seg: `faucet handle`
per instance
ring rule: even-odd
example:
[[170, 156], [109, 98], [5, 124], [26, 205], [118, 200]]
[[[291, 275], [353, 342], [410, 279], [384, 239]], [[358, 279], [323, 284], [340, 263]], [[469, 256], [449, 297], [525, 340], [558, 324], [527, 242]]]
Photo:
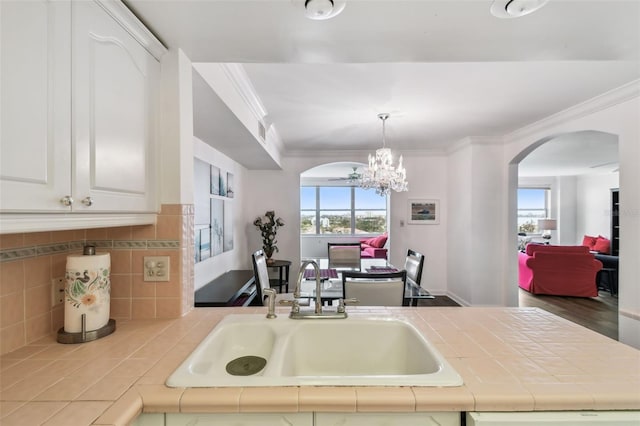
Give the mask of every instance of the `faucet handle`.
[[358, 304], [360, 300], [353, 298], [350, 298], [346, 299], [339, 299], [339, 302], [337, 310], [338, 313], [344, 313], [345, 311], [345, 305], [350, 304]]
[[268, 288], [263, 290], [264, 295], [267, 297], [267, 303], [268, 311], [266, 317], [266, 318], [271, 319], [273, 319], [277, 317], [275, 313], [275, 307], [276, 293], [275, 289]]

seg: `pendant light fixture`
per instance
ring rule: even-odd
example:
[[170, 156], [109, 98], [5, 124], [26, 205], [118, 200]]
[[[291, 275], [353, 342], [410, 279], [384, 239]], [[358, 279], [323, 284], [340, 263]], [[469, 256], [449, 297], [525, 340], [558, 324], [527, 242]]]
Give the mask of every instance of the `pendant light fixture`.
[[391, 150], [386, 147], [386, 126], [385, 128], [386, 121], [389, 117], [389, 113], [382, 113], [377, 116], [382, 122], [382, 135], [383, 147], [376, 150], [375, 156], [370, 153], [368, 157], [368, 165], [363, 172], [359, 184], [363, 189], [375, 189], [376, 193], [380, 195], [388, 195], [391, 190], [398, 192], [403, 192], [408, 190], [408, 184], [406, 180], [406, 171], [403, 166], [403, 158], [400, 156], [397, 168], [393, 166], [393, 160]]

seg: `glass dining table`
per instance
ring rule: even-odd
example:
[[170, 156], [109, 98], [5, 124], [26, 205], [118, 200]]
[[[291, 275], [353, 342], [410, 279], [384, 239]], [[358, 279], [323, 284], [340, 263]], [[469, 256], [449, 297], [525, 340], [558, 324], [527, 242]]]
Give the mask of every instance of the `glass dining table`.
[[[335, 300], [343, 298], [342, 272], [350, 269], [329, 269], [327, 263], [327, 259], [316, 259], [320, 269], [321, 287], [321, 299], [323, 303], [331, 304]], [[433, 299], [434, 297], [425, 289], [410, 280], [406, 281], [403, 303], [404, 306], [417, 306], [419, 300], [424, 299]], [[301, 296], [305, 297], [316, 298], [316, 286], [315, 275], [312, 267], [310, 264], [303, 273], [305, 278], [301, 281]], [[377, 259], [373, 260], [363, 260], [361, 270], [363, 272], [381, 273], [384, 272], [395, 272], [399, 270], [394, 267], [383, 259]]]

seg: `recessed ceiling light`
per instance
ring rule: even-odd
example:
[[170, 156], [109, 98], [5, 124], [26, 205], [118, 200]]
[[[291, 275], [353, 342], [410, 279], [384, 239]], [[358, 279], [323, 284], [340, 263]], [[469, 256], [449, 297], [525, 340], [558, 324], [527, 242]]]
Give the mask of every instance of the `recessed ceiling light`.
[[499, 18], [515, 18], [527, 15], [543, 7], [549, 0], [495, 0], [492, 4], [490, 10], [493, 15]]
[[345, 6], [345, 0], [305, 0], [305, 16], [310, 19], [317, 20], [326, 20], [334, 17], [341, 13]]

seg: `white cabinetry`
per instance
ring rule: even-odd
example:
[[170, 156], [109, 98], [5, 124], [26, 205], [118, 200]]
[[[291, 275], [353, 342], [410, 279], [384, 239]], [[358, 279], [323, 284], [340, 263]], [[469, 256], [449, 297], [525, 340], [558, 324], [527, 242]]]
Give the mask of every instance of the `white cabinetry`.
[[0, 100], [0, 209], [4, 211], [70, 211], [59, 201], [63, 197], [71, 194], [71, 50], [70, 3], [66, 2], [37, 1], [0, 1]]
[[459, 426], [461, 422], [461, 414], [457, 412], [419, 413], [415, 412], [409, 413], [327, 413], [318, 412], [314, 413], [254, 413], [222, 414], [176, 414], [166, 413], [163, 418], [158, 414], [142, 414], [134, 421], [133, 426], [195, 426], [199, 425], [216, 426], [233, 425], [238, 426], [366, 426]]
[[166, 413], [165, 426], [227, 426], [229, 425], [240, 426], [313, 426], [313, 413], [261, 413], [227, 414], [172, 414]]
[[[158, 60], [164, 49], [120, 2], [82, 1], [4, 1], [0, 2], [1, 33], [0, 44], [1, 58], [0, 163], [0, 208], [2, 212], [2, 232], [34, 230], [26, 218], [13, 213], [139, 213], [156, 211], [155, 169], [156, 111], [160, 64]], [[128, 219], [132, 224], [150, 221], [130, 215]], [[56, 229], [56, 218], [47, 224], [49, 229]], [[112, 225], [113, 217], [105, 216], [105, 225]]]
[[421, 413], [416, 412], [412, 413], [315, 413], [315, 421], [314, 426], [420, 426], [459, 426], [461, 416], [459, 412], [429, 413]]

